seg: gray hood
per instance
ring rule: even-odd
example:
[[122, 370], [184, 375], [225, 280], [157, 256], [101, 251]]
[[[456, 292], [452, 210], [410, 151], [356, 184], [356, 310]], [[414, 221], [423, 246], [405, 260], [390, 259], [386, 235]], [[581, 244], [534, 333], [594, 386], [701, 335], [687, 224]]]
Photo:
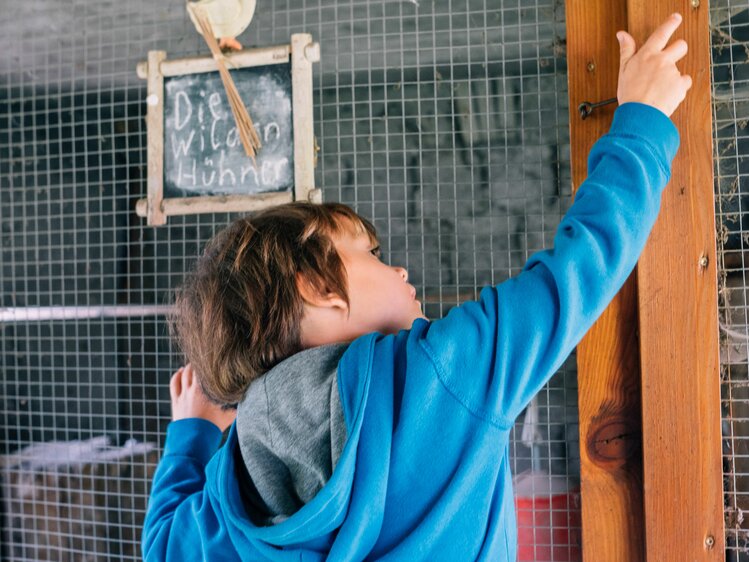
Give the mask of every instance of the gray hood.
[[238, 407], [236, 426], [241, 455], [247, 472], [239, 476], [241, 489], [252, 518], [257, 524], [271, 525], [287, 519], [313, 498], [330, 478], [345, 443], [347, 435], [337, 382], [338, 363], [349, 344], [334, 344], [308, 349], [288, 358], [251, 384]]

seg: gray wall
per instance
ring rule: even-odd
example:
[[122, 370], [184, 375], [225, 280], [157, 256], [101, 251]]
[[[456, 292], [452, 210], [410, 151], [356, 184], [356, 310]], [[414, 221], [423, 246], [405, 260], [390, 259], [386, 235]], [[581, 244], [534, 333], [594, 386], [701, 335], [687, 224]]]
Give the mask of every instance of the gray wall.
[[[293, 32], [309, 32], [320, 43], [322, 58], [314, 72], [314, 128], [321, 150], [315, 179], [326, 199], [347, 202], [376, 223], [387, 261], [406, 266], [430, 317], [438, 317], [459, 302], [475, 297], [482, 286], [517, 275], [530, 254], [548, 246], [571, 197], [569, 157], [564, 12], [561, 2], [541, 0], [537, 3], [439, 0], [339, 3], [259, 0], [254, 21], [240, 39], [246, 47], [287, 43]], [[217, 214], [169, 219], [167, 227], [151, 228], [133, 213], [135, 201], [146, 194], [145, 83], [135, 76], [135, 66], [152, 49], [166, 50], [169, 58], [207, 54], [207, 49], [186, 16], [183, 2], [34, 0], [12, 5], [13, 18], [0, 22], [0, 217], [0, 283], [3, 307], [164, 304], [205, 241], [232, 217]], [[169, 419], [168, 378], [182, 359], [170, 345], [162, 317], [0, 323], [0, 439], [4, 454], [39, 441], [85, 439], [104, 434], [120, 445], [130, 438], [160, 444]], [[541, 441], [535, 451], [541, 467], [575, 480], [578, 473], [575, 356], [539, 396]], [[514, 471], [530, 468], [530, 449], [513, 440]]]

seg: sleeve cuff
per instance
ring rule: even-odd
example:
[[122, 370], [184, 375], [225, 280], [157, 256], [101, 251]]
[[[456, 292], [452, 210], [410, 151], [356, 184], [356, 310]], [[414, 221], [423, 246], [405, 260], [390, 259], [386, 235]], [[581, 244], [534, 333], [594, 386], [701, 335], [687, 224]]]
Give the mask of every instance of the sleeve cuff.
[[623, 103], [616, 111], [609, 134], [635, 136], [647, 140], [652, 150], [662, 161], [666, 168], [670, 170], [670, 164], [675, 156], [679, 146], [679, 134], [678, 130], [669, 117], [655, 107], [645, 104], [634, 102]]
[[187, 456], [195, 459], [205, 466], [221, 444], [222, 433], [218, 427], [210, 421], [199, 418], [188, 418], [171, 422], [168, 426], [164, 450], [164, 456], [169, 455]]

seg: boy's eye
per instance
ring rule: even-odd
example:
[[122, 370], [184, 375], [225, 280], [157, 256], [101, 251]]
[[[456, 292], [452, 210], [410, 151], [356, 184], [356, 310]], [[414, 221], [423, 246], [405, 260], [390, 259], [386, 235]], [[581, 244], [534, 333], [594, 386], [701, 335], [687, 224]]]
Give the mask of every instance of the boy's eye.
[[370, 250], [370, 253], [376, 257], [377, 259], [381, 258], [381, 250], [380, 246], [376, 246]]

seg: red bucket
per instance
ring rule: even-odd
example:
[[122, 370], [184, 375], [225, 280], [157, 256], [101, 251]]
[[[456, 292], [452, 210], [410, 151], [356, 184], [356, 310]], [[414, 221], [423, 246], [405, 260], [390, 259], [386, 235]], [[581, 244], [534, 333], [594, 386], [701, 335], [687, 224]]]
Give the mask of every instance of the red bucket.
[[518, 562], [581, 562], [581, 534], [580, 496], [578, 488], [568, 489], [567, 480], [561, 477], [553, 477], [543, 473], [527, 473], [516, 477], [516, 497], [515, 501], [518, 527]]

